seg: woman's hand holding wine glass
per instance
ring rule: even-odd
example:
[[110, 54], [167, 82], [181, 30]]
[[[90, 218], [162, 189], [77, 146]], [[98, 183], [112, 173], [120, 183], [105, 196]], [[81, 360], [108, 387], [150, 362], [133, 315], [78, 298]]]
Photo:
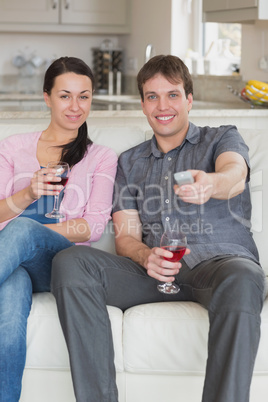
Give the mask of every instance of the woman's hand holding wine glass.
[[[42, 168], [35, 172], [31, 180], [29, 188], [29, 194], [31, 201], [36, 200], [45, 195], [51, 195], [60, 194], [64, 187], [61, 183], [61, 178], [56, 176], [55, 177], [56, 170], [52, 168]], [[49, 184], [53, 181], [53, 185]]]
[[[59, 185], [63, 186], [62, 189], [65, 187], [68, 181], [69, 177], [70, 169], [68, 163], [59, 161], [61, 162], [52, 162], [48, 163], [47, 167], [48, 169], [52, 169], [52, 172], [54, 172], [54, 177], [52, 177], [52, 179], [48, 181], [49, 185], [57, 186]], [[46, 217], [54, 219], [63, 218], [66, 216], [64, 214], [59, 212], [59, 195], [60, 191], [55, 190], [58, 191], [54, 194], [54, 206], [53, 210], [49, 213], [45, 214]]]

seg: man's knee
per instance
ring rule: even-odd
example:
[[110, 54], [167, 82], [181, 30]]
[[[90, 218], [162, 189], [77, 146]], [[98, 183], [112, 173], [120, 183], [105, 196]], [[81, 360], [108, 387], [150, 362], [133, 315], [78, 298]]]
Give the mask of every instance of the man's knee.
[[[59, 287], [66, 286], [72, 287], [79, 286], [83, 284], [89, 284], [91, 275], [91, 271], [97, 271], [96, 267], [99, 265], [98, 257], [95, 256], [96, 252], [94, 251], [100, 251], [87, 246], [76, 246], [76, 245], [61, 251], [53, 258], [52, 264], [51, 285], [52, 290]], [[95, 267], [93, 270], [90, 268]]]
[[232, 258], [222, 269], [218, 279], [218, 284], [215, 290], [212, 306], [216, 307], [222, 311], [242, 311], [254, 314], [259, 313], [261, 310], [264, 298], [265, 278], [262, 268], [257, 264], [250, 260], [243, 258]]
[[68, 282], [71, 278], [76, 267], [75, 266], [75, 250], [76, 246], [72, 246], [71, 248], [65, 249], [61, 251], [56, 254], [52, 261], [51, 282], [52, 286], [61, 286], [60, 284], [64, 281]]

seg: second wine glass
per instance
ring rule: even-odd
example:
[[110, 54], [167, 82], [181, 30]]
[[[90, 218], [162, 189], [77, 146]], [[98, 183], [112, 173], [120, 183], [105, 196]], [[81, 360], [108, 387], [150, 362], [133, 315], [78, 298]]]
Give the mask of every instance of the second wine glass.
[[[55, 175], [55, 176], [60, 177], [61, 177], [61, 181], [50, 181], [49, 184], [56, 185], [62, 185], [65, 187], [68, 181], [69, 177], [69, 173], [70, 171], [68, 163], [59, 161], [60, 162], [49, 162], [47, 166], [47, 168], [52, 168], [56, 170]], [[54, 196], [54, 205], [53, 210], [49, 213], [44, 214], [48, 218], [56, 219], [63, 218], [66, 216], [63, 213], [59, 212], [59, 195], [57, 194], [55, 195]]]
[[[183, 256], [186, 250], [187, 244], [187, 239], [184, 233], [177, 230], [167, 230], [162, 235], [160, 243], [160, 247], [171, 252], [172, 252], [173, 256], [169, 258], [163, 257], [166, 261], [176, 262], [180, 260]], [[157, 289], [161, 292], [167, 294], [177, 294], [180, 290], [179, 286], [171, 282], [166, 282], [157, 286]]]

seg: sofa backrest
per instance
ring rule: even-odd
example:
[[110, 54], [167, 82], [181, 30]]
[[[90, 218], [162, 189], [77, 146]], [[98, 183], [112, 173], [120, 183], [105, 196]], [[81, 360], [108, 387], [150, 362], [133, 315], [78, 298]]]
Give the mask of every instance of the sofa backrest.
[[[249, 152], [251, 163], [251, 179], [252, 217], [252, 231], [259, 250], [261, 263], [268, 276], [268, 175], [268, 135], [264, 129], [241, 129], [240, 132], [249, 147]], [[113, 148], [118, 155], [125, 150], [142, 142], [152, 137], [152, 130], [144, 131], [141, 127], [130, 126], [114, 125], [111, 118], [111, 126], [106, 125], [102, 127], [98, 125], [93, 126], [88, 123], [89, 135], [94, 142]], [[0, 124], [0, 140], [12, 134], [36, 131], [41, 131], [47, 127], [49, 121], [44, 121], [40, 123]], [[99, 242], [93, 244], [93, 247], [104, 249], [115, 254], [114, 237], [114, 233], [111, 221], [105, 230], [105, 232]]]
[[[89, 137], [95, 142], [99, 144], [105, 145], [115, 150], [118, 156], [122, 152], [136, 145], [145, 140], [145, 131], [137, 126], [133, 126], [129, 127], [120, 125], [103, 126], [103, 127], [88, 124], [88, 129]], [[36, 132], [41, 131], [47, 128], [49, 121], [44, 121], [40, 123], [28, 123], [0, 124], [0, 140], [1, 140], [11, 135], [21, 133]]]
[[260, 261], [267, 275], [268, 275], [268, 132], [263, 129], [241, 129], [240, 132], [249, 148], [249, 153], [251, 166], [250, 181], [252, 208], [252, 228], [253, 236], [258, 248], [260, 257]]

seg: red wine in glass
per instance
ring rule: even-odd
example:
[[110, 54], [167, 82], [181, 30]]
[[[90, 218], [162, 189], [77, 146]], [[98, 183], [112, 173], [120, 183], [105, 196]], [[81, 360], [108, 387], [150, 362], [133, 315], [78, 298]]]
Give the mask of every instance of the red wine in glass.
[[67, 177], [61, 177], [61, 180], [59, 181], [52, 181], [48, 182], [49, 184], [54, 185], [61, 185], [65, 187], [67, 183], [69, 178]]
[[[171, 229], [164, 232], [161, 238], [160, 245], [161, 248], [171, 252], [174, 254], [170, 257], [163, 256], [162, 259], [172, 262], [178, 262], [182, 258], [185, 253], [187, 244], [187, 238], [181, 231]], [[180, 290], [179, 286], [171, 282], [167, 282], [158, 285], [157, 288], [160, 292], [167, 294], [177, 294]]]
[[186, 249], [186, 247], [180, 246], [164, 246], [160, 248], [162, 248], [169, 251], [173, 253], [173, 256], [170, 258], [163, 256], [164, 259], [173, 262], [178, 262], [182, 258], [185, 253]]
[[[55, 169], [55, 173], [54, 175], [61, 178], [61, 180], [59, 181], [53, 181], [47, 182], [52, 185], [62, 185], [65, 187], [68, 181], [69, 177], [69, 173], [70, 171], [68, 163], [59, 161], [61, 162], [52, 162], [48, 163], [47, 168], [51, 168]], [[49, 218], [55, 219], [64, 218], [65, 216], [64, 214], [59, 211], [59, 196], [57, 193], [54, 197], [54, 205], [53, 209], [50, 213], [46, 213], [45, 216]]]

